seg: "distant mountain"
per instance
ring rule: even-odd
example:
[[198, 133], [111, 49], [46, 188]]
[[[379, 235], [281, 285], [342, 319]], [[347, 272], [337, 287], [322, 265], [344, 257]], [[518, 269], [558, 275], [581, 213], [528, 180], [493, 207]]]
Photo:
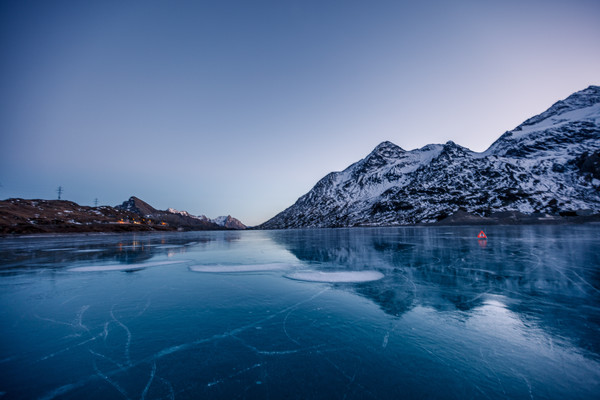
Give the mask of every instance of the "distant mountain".
[[246, 229], [247, 227], [240, 221], [239, 220], [228, 215], [229, 216], [220, 216], [212, 220], [212, 222], [213, 222], [220, 226], [232, 229]]
[[214, 230], [221, 229], [223, 228], [207, 219], [199, 218], [191, 215], [186, 212], [180, 212], [173, 209], [169, 209], [165, 211], [155, 209], [147, 203], [134, 196], [132, 196], [126, 201], [114, 208], [133, 212], [137, 214], [141, 217], [148, 218], [159, 221], [162, 223], [178, 227], [182, 229], [197, 230]]
[[498, 222], [519, 220], [548, 222], [566, 216], [598, 214], [600, 210], [600, 86], [591, 86], [556, 103], [545, 112], [529, 119], [515, 129], [504, 134], [483, 153], [476, 153], [451, 141], [444, 144], [431, 144], [419, 149], [407, 151], [390, 142], [382, 142], [365, 158], [353, 164], [341, 172], [332, 172], [323, 178], [293, 205], [259, 227], [265, 229], [400, 225], [435, 222], [444, 220], [459, 223], [474, 217], [476, 221]]
[[177, 214], [187, 217], [198, 219], [204, 221], [211, 221], [210, 219], [203, 215], [197, 216], [191, 214], [186, 211], [180, 211], [172, 208], [168, 208], [166, 211], [170, 213]]
[[217, 223], [210, 220], [204, 216], [194, 216], [184, 211], [169, 209], [165, 211], [158, 210], [136, 197], [132, 197], [117, 207], [106, 206], [96, 207], [82, 206], [74, 202], [62, 200], [45, 200], [37, 199], [31, 200], [14, 198], [0, 201], [0, 234], [94, 232], [162, 231], [185, 230], [212, 230], [245, 229], [244, 225], [233, 217], [221, 217]]
[[130, 199], [115, 207], [115, 208], [133, 212], [145, 218], [150, 218], [156, 220], [181, 228], [193, 230], [198, 229], [202, 230], [229, 229], [246, 229], [246, 226], [236, 219], [230, 216], [222, 217], [212, 220], [203, 215], [197, 216], [191, 214], [186, 211], [181, 211], [171, 208], [164, 211], [158, 210], [133, 195]]
[[162, 225], [159, 221], [140, 217], [139, 214], [128, 210], [118, 209], [108, 206], [92, 207], [80, 205], [71, 201], [59, 200], [26, 199], [12, 198], [0, 202], [0, 234], [7, 234], [86, 232], [117, 232], [140, 231], [162, 231], [177, 230], [175, 226]]
[[120, 205], [115, 206], [116, 209], [119, 209], [132, 212], [145, 217], [149, 217], [160, 212], [147, 203], [136, 197], [132, 196], [128, 200], [124, 202]]
[[231, 229], [242, 230], [248, 228], [242, 222], [235, 218], [229, 215], [227, 216], [220, 216], [216, 218], [212, 219], [209, 218], [204, 215], [197, 216], [190, 214], [186, 211], [180, 211], [170, 208], [166, 210], [168, 212], [181, 215], [187, 217], [194, 218], [203, 221], [211, 222], [225, 228]]

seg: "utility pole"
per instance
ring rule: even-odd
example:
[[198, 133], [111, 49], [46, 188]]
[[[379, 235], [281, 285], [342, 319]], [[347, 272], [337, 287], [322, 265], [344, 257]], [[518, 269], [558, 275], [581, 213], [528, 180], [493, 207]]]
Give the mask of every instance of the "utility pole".
[[94, 207], [97, 207], [98, 205], [98, 198], [95, 198], [94, 201]]
[[57, 190], [58, 196], [58, 200], [61, 200], [61, 196], [63, 192], [63, 187], [61, 186], [59, 186]]

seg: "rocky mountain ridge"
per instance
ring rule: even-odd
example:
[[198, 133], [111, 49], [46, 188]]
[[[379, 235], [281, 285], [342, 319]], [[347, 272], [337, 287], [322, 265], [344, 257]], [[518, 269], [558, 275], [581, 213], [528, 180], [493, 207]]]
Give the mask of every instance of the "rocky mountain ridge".
[[247, 228], [247, 226], [242, 223], [242, 222], [235, 218], [230, 215], [226, 215], [228, 216], [220, 216], [216, 218], [211, 220], [213, 222], [223, 227], [233, 229], [238, 229], [238, 230]]
[[104, 232], [155, 231], [244, 229], [231, 225], [236, 221], [242, 226], [241, 222], [230, 217], [229, 223], [220, 224], [191, 215], [185, 212], [160, 211], [136, 197], [132, 197], [127, 201], [116, 207], [107, 206], [91, 207], [64, 200], [21, 199], [15, 198], [0, 201], [0, 234]]
[[115, 208], [133, 212], [139, 215], [147, 218], [158, 219], [177, 226], [196, 227], [205, 227], [211, 229], [227, 228], [228, 229], [246, 229], [246, 226], [239, 220], [230, 216], [221, 216], [214, 219], [210, 219], [204, 215], [197, 216], [191, 214], [186, 211], [180, 211], [173, 208], [169, 208], [165, 211], [157, 210], [133, 195], [131, 198]]
[[[140, 199], [134, 196], [132, 196], [126, 201], [114, 208], [129, 211], [138, 215], [139, 217], [153, 220], [170, 225], [185, 229], [194, 230], [196, 229], [201, 230], [207, 229], [212, 230], [220, 229], [221, 227], [207, 219], [202, 219], [185, 212], [181, 212], [171, 209], [163, 211], [156, 209]], [[171, 210], [176, 212], [169, 211]]]
[[259, 227], [265, 229], [401, 225], [438, 222], [460, 214], [493, 220], [497, 215], [513, 215], [512, 220], [547, 221], [565, 216], [599, 214], [600, 208], [600, 86], [591, 86], [556, 103], [543, 113], [529, 119], [510, 132], [506, 132], [483, 153], [477, 153], [450, 141], [445, 144], [431, 144], [418, 149], [407, 151], [388, 141], [381, 143], [366, 157], [340, 172], [333, 172], [325, 176], [307, 193], [299, 198], [296, 203]]

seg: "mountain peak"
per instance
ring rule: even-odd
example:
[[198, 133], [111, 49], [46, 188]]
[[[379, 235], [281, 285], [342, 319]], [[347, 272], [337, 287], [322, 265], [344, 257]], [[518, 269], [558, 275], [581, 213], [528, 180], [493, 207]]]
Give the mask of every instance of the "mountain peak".
[[394, 159], [399, 157], [403, 153], [405, 153], [405, 150], [393, 143], [389, 141], [384, 141], [375, 147], [373, 150], [365, 159], [366, 163], [370, 163], [375, 160], [379, 160], [378, 162], [385, 162], [384, 160]]
[[149, 215], [154, 214], [157, 210], [147, 203], [143, 201], [135, 196], [131, 196], [128, 200], [117, 206], [115, 208], [124, 210], [134, 212], [141, 215]]
[[400, 147], [393, 143], [389, 141], [383, 141], [375, 147], [372, 153], [382, 154], [380, 155], [388, 156], [388, 153], [395, 153], [404, 152], [404, 150]]
[[237, 219], [232, 217], [229, 215], [225, 216], [220, 216], [212, 220], [212, 222], [220, 226], [231, 229], [246, 229], [246, 226]]
[[357, 164], [361, 166], [359, 170], [364, 171], [383, 166], [388, 164], [399, 158], [406, 151], [393, 143], [388, 141], [384, 141], [375, 147], [373, 151], [360, 161]]
[[564, 149], [578, 144], [584, 147], [586, 142], [593, 143], [598, 137], [597, 127], [600, 123], [600, 86], [590, 86], [585, 89], [574, 93], [563, 100], [557, 102], [544, 112], [527, 120], [513, 130], [506, 132], [487, 149], [485, 154], [494, 154], [498, 156], [530, 155], [542, 152], [552, 148], [556, 151], [558, 146]]
[[520, 130], [526, 127], [537, 124], [551, 117], [555, 117], [574, 110], [590, 107], [596, 104], [600, 103], [600, 86], [592, 85], [585, 89], [572, 94], [566, 98], [555, 103], [546, 111], [523, 122], [516, 130]]
[[600, 95], [600, 86], [596, 85], [590, 85], [589, 87], [579, 92], [579, 93], [591, 95]]

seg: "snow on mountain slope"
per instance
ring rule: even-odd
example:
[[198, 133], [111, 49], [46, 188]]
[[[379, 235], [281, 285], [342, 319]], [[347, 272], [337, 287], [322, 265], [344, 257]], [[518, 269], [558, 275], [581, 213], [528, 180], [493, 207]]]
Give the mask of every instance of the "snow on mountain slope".
[[203, 221], [210, 221], [207, 217], [203, 215], [197, 216], [191, 214], [186, 211], [180, 211], [172, 208], [168, 208], [166, 211], [169, 213], [183, 215], [181, 216], [197, 219]]
[[225, 226], [224, 225], [227, 219], [227, 216], [220, 216], [213, 219], [212, 218], [212, 222], [213, 222], [221, 226]]
[[219, 226], [231, 229], [246, 229], [246, 226], [242, 222], [237, 219], [230, 216], [231, 215], [224, 216], [220, 216], [214, 219], [210, 219], [204, 215], [196, 216], [191, 214], [186, 211], [180, 211], [172, 208], [168, 208], [167, 211], [168, 213], [181, 215], [181, 216], [215, 224]]
[[514, 130], [504, 134], [484, 153], [475, 153], [452, 142], [428, 145], [420, 149], [406, 151], [390, 142], [382, 142], [365, 158], [353, 164], [343, 171], [330, 173], [322, 179], [293, 205], [261, 226], [266, 228], [331, 227], [365, 225], [398, 225], [438, 221], [461, 210], [485, 217], [495, 212], [513, 211], [554, 214], [584, 209], [600, 212], [600, 174], [598, 159], [600, 155], [600, 87], [591, 86], [555, 104], [543, 113], [526, 121]]
[[247, 227], [240, 221], [239, 220], [228, 215], [229, 216], [220, 216], [216, 218], [211, 220], [214, 223], [218, 225], [226, 228], [235, 229], [246, 229]]

